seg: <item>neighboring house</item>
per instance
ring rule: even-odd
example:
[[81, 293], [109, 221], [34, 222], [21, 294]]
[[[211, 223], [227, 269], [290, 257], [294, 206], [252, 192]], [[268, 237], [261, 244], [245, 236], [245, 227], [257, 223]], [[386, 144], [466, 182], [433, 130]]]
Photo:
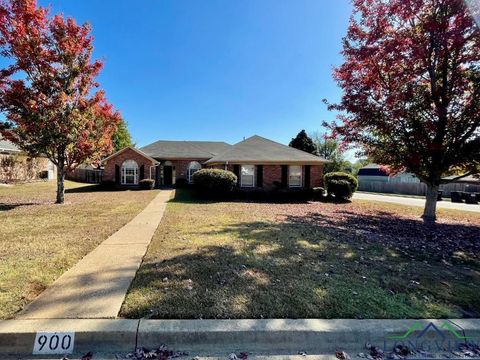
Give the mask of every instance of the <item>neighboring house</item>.
[[[409, 195], [426, 195], [426, 185], [419, 180], [413, 173], [401, 173], [390, 177], [378, 164], [370, 164], [359, 169], [358, 176], [359, 185], [358, 190], [362, 191], [384, 193], [391, 193]], [[480, 179], [468, 175], [467, 177], [445, 184], [440, 185], [440, 190], [442, 190], [444, 195], [448, 197], [452, 191], [480, 192]], [[447, 181], [454, 179], [457, 176], [450, 176], [443, 179]]]
[[420, 183], [420, 181], [414, 174], [410, 173], [401, 173], [391, 176], [388, 175], [385, 171], [381, 169], [381, 165], [372, 163], [360, 168], [358, 174], [358, 178], [359, 184], [363, 184], [371, 182], [377, 182], [400, 183]]
[[0, 182], [4, 183], [21, 182], [30, 181], [40, 179], [56, 179], [56, 168], [53, 163], [43, 156], [32, 158], [26, 154], [13, 143], [1, 137], [0, 138]]
[[157, 186], [166, 186], [173, 185], [180, 181], [192, 183], [194, 173], [202, 168], [217, 168], [230, 170], [238, 176], [238, 185], [243, 188], [262, 188], [268, 190], [278, 187], [288, 187], [292, 188], [315, 187], [322, 185], [323, 165], [328, 161], [316, 156], [258, 136], [253, 136], [234, 145], [230, 145], [224, 142], [190, 141], [159, 141], [139, 149], [130, 147], [123, 149], [103, 160], [104, 166], [103, 181], [112, 181], [121, 186], [136, 186], [141, 179], [155, 179]]

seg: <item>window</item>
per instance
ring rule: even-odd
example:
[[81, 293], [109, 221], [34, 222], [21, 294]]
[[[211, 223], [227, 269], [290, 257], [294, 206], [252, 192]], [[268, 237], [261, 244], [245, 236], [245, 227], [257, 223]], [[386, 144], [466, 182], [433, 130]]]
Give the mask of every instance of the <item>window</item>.
[[255, 166], [253, 165], [241, 165], [241, 187], [254, 187], [254, 180]]
[[123, 162], [121, 169], [121, 184], [124, 185], [137, 185], [138, 183], [138, 164], [133, 160], [127, 160]]
[[193, 174], [197, 171], [201, 169], [201, 164], [195, 161], [193, 161], [189, 163], [187, 173], [187, 178], [189, 183], [193, 183]]
[[289, 187], [301, 187], [302, 183], [302, 167], [300, 166], [289, 166]]

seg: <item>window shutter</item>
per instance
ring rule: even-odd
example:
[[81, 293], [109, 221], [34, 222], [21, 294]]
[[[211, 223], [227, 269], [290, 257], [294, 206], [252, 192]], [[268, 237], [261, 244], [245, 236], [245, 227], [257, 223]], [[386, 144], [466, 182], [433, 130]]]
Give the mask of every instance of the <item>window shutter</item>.
[[256, 174], [257, 176], [256, 181], [256, 186], [259, 187], [263, 187], [263, 165], [257, 165], [256, 170]]
[[120, 167], [119, 165], [115, 165], [115, 182], [116, 184], [120, 184]]
[[146, 177], [144, 175], [145, 169], [144, 165], [143, 164], [140, 168], [139, 179], [142, 180]]
[[310, 175], [311, 166], [309, 165], [305, 165], [305, 169], [304, 186], [306, 188], [310, 188], [310, 183], [311, 173]]
[[240, 184], [240, 165], [233, 165], [233, 171], [234, 173], [237, 177], [237, 184]]
[[288, 165], [282, 165], [281, 168], [281, 187], [283, 188], [288, 187]]

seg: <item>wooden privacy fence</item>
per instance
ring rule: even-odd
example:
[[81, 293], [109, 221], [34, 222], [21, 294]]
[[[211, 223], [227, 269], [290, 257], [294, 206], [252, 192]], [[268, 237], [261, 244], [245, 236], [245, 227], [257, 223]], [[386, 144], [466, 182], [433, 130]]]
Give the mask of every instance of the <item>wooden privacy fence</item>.
[[[372, 182], [366, 182], [360, 181], [358, 190], [361, 191], [383, 193], [388, 193], [410, 195], [426, 195], [426, 185], [422, 183], [406, 183]], [[455, 182], [454, 183], [444, 184], [440, 186], [440, 190], [443, 190], [443, 195], [449, 197], [451, 191], [480, 192], [480, 184], [476, 185], [467, 183]]]

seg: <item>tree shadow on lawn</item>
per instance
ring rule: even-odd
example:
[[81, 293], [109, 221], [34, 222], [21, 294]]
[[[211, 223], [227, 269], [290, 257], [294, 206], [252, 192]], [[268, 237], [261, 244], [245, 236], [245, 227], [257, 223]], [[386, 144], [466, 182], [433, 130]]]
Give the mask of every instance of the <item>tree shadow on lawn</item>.
[[19, 207], [35, 205], [39, 205], [39, 203], [33, 203], [29, 202], [27, 203], [0, 203], [0, 212], [4, 211], [8, 211], [13, 210]]
[[434, 224], [426, 224], [419, 219], [398, 216], [397, 214], [386, 211], [378, 211], [374, 214], [362, 215], [346, 209], [335, 210], [334, 216], [325, 216], [321, 213], [311, 212], [303, 216], [286, 216], [287, 222], [303, 224], [323, 229], [328, 233], [347, 235], [351, 237], [362, 236], [366, 242], [383, 246], [388, 246], [403, 251], [406, 255], [421, 258], [433, 256], [446, 260], [461, 254], [473, 256], [478, 262], [480, 253], [480, 224], [464, 223], [438, 222]]
[[[367, 219], [360, 215], [341, 210], [342, 217], [335, 219], [321, 214], [311, 213], [304, 216], [288, 216], [283, 222], [255, 221], [227, 225], [209, 233], [192, 231], [188, 236], [192, 238], [208, 236], [221, 238], [227, 236], [235, 238], [234, 244], [199, 246], [179, 255], [161, 260], [155, 258], [146, 260], [139, 271], [125, 303], [122, 313], [126, 317], [177, 318], [420, 318], [443, 317], [474, 317], [480, 315], [480, 276], [478, 262], [478, 237], [480, 227], [475, 225], [438, 224], [436, 229], [424, 229], [421, 221], [397, 218], [386, 212]], [[460, 258], [453, 259], [458, 251], [465, 252], [477, 269], [452, 264], [467, 260]], [[463, 239], [449, 237], [453, 234], [462, 234]], [[413, 248], [411, 242], [419, 242]]]
[[89, 185], [67, 188], [65, 189], [65, 193], [81, 193], [104, 192], [113, 192], [136, 191], [149, 191], [146, 189], [141, 189], [137, 187], [127, 187], [129, 186], [121, 187], [115, 187], [105, 186], [101, 184], [91, 184], [93, 185]]
[[65, 189], [65, 193], [85, 193], [90, 192], [109, 191], [104, 187], [103, 187], [99, 184], [94, 184], [90, 185], [79, 186], [68, 188]]

